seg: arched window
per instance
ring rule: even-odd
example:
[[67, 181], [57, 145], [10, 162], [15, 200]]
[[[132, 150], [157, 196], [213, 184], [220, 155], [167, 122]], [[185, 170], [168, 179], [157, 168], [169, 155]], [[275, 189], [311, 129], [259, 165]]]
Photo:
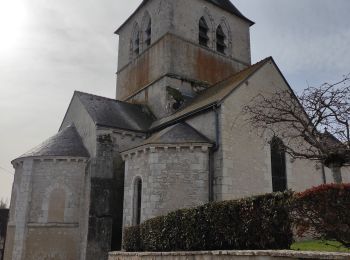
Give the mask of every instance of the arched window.
[[132, 34], [131, 43], [131, 57], [134, 57], [139, 55], [140, 53], [140, 31], [139, 27], [137, 23], [135, 23], [134, 26]]
[[270, 145], [271, 149], [271, 160], [272, 180], [273, 192], [284, 191], [287, 189], [286, 165], [286, 159], [284, 145], [281, 139], [277, 138], [278, 137], [273, 137], [273, 138]]
[[203, 46], [208, 47], [209, 38], [208, 36], [209, 28], [207, 23], [204, 17], [201, 17], [200, 21], [199, 19], [199, 44]]
[[223, 29], [221, 25], [220, 24], [217, 28], [216, 33], [216, 47], [217, 51], [223, 54], [225, 54], [226, 49], [227, 47], [225, 41], [227, 36], [225, 34]]
[[134, 39], [134, 51], [133, 49], [135, 56], [138, 55], [139, 55], [140, 51], [140, 34], [138, 33], [136, 33], [136, 35]]
[[141, 27], [142, 35], [142, 40], [141, 38], [142, 44], [142, 51], [143, 51], [148, 48], [151, 44], [152, 30], [152, 26], [151, 17], [148, 11], [146, 11], [142, 19]]
[[66, 197], [66, 193], [64, 189], [57, 188], [52, 191], [49, 198], [48, 218], [47, 221], [49, 223], [60, 223], [64, 222], [65, 209]]
[[142, 181], [140, 177], [136, 178], [134, 182], [133, 207], [133, 225], [139, 225], [141, 222], [141, 213], [142, 195]]
[[151, 25], [151, 21], [150, 19], [147, 27], [147, 28], [145, 32], [145, 44], [147, 47], [151, 45], [151, 35], [152, 29]]

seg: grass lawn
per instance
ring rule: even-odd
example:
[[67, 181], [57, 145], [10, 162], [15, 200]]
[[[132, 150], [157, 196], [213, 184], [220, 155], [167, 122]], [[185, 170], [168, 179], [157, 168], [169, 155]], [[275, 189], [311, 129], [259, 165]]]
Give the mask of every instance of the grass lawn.
[[324, 241], [317, 240], [313, 241], [309, 241], [299, 242], [294, 243], [291, 247], [292, 250], [307, 251], [317, 251], [336, 252], [345, 252], [350, 253], [350, 249], [341, 246], [338, 242], [332, 241]]

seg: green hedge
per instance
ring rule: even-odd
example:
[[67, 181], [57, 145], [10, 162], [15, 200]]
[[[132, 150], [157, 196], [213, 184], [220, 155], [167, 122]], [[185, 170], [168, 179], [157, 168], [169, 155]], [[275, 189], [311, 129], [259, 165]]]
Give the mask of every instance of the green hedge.
[[174, 211], [165, 216], [155, 218], [151, 219], [136, 227], [129, 227], [124, 230], [123, 247], [126, 251], [188, 251], [211, 250], [237, 250], [254, 249], [258, 250], [271, 249], [288, 249], [293, 241], [293, 235], [291, 229], [291, 222], [289, 216], [289, 203], [292, 196], [291, 192], [276, 193], [239, 200], [211, 203], [195, 208]]
[[299, 236], [303, 236], [306, 232], [307, 235], [311, 230], [315, 233], [317, 238], [328, 240], [336, 240], [346, 247], [350, 249], [350, 184], [327, 184], [307, 190], [304, 192], [295, 194], [294, 200], [293, 201], [291, 214]]

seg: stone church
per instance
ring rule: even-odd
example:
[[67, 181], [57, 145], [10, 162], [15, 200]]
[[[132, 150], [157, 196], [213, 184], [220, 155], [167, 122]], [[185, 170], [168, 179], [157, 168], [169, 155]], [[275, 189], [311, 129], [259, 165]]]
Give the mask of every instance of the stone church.
[[291, 89], [272, 57], [251, 65], [250, 30], [254, 23], [246, 17], [228, 0], [143, 0], [139, 7], [115, 32], [119, 37], [119, 46], [116, 100], [80, 92], [74, 93], [58, 133], [37, 147], [12, 161], [15, 172], [4, 260], [105, 260], [109, 251], [121, 249], [122, 227], [139, 224], [148, 219], [176, 209], [195, 206], [213, 201], [229, 200], [246, 196], [290, 189], [298, 191], [324, 183], [328, 177], [315, 162], [294, 159], [277, 151], [269, 145], [272, 136], [262, 136], [248, 125], [242, 113], [242, 107], [258, 94], [268, 95], [276, 91]]

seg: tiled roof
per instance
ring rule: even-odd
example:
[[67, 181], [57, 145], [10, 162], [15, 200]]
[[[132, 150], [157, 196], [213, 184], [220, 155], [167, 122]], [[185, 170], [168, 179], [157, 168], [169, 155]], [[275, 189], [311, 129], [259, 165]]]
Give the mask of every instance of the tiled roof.
[[154, 120], [154, 117], [146, 106], [128, 103], [94, 95], [81, 92], [75, 92], [81, 102], [95, 123], [96, 125], [120, 129], [142, 132], [148, 130]]
[[70, 157], [82, 157], [86, 158], [90, 157], [90, 156], [81, 139], [74, 125], [70, 125], [56, 134], [56, 135], [50, 138], [38, 146], [26, 153], [18, 158], [37, 157], [54, 156], [61, 157], [59, 156]]

